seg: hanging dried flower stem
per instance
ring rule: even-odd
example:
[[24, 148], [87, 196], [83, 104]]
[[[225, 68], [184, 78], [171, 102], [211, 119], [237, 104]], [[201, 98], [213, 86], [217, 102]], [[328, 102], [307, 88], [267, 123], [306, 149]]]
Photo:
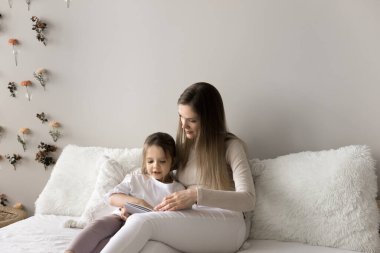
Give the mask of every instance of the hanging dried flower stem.
[[6, 157], [11, 165], [15, 168], [13, 169], [16, 170], [16, 163], [23, 158], [21, 156], [17, 154], [13, 154], [12, 156], [7, 154]]
[[46, 122], [48, 122], [48, 118], [47, 120], [46, 116], [44, 112], [41, 112], [39, 115], [37, 112], [36, 116], [39, 120], [40, 119], [43, 124]]
[[20, 134], [17, 135], [17, 140], [22, 146], [25, 153], [26, 150], [26, 140], [25, 135], [29, 134], [30, 133], [30, 129], [28, 128], [20, 128], [19, 131]]
[[52, 137], [54, 142], [56, 142], [62, 135], [58, 129], [61, 126], [59, 122], [55, 121], [50, 121], [49, 124], [52, 129], [49, 132], [50, 136]]
[[15, 60], [15, 64], [17, 67], [17, 51], [15, 47], [18, 43], [18, 40], [14, 38], [10, 38], [8, 41], [8, 44], [12, 45], [12, 52], [14, 56]]
[[25, 95], [29, 102], [31, 99], [31, 93], [29, 89], [27, 88], [32, 85], [32, 82], [29, 80], [24, 80], [26, 81], [22, 81], [20, 84], [20, 85], [25, 87], [26, 89], [26, 93]]
[[67, 5], [67, 8], [71, 7], [70, 6], [70, 0], [65, 0]]
[[13, 0], [8, 0], [9, 7], [12, 8], [13, 2]]
[[47, 72], [44, 68], [40, 68], [36, 70], [33, 74], [35, 78], [39, 81], [41, 85], [44, 89], [45, 90], [46, 83], [47, 79]]
[[38, 146], [39, 151], [36, 154], [35, 160], [43, 164], [45, 169], [46, 170], [48, 166], [55, 164], [55, 160], [50, 156], [49, 155], [50, 152], [54, 152], [58, 149], [53, 145], [51, 145], [40, 142], [40, 144]]
[[37, 16], [32, 16], [31, 20], [34, 22], [33, 27], [32, 25], [32, 30], [35, 30], [37, 34], [36, 37], [39, 40], [37, 41], [41, 41], [46, 47], [46, 38], [43, 32], [47, 26], [46, 23], [42, 22]]
[[10, 92], [10, 96], [12, 97], [16, 97], [15, 91], [17, 90], [17, 87], [15, 82], [9, 82], [8, 84], [8, 88]]
[[28, 12], [30, 9], [31, 0], [26, 0], [26, 4], [28, 5]]

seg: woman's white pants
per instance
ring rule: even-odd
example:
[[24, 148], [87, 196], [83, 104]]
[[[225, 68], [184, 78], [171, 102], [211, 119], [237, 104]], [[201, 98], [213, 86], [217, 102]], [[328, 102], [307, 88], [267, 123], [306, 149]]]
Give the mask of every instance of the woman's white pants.
[[214, 252], [221, 253], [225, 252], [231, 253], [237, 251], [243, 243], [245, 239], [246, 227], [242, 213], [216, 208], [211, 208], [200, 206], [194, 206], [192, 210], [140, 213], [131, 215], [127, 220], [125, 224], [111, 239], [100, 253], [138, 253], [150, 239], [161, 242], [183, 252], [200, 253], [205, 252], [210, 253]]

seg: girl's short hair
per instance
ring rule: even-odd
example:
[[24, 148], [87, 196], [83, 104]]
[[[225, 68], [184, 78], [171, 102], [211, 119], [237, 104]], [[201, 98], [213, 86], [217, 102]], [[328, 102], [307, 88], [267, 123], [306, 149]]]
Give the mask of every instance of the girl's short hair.
[[172, 170], [176, 169], [177, 164], [176, 160], [176, 149], [175, 142], [172, 136], [166, 133], [161, 132], [157, 132], [152, 134], [147, 137], [144, 143], [143, 149], [142, 170], [142, 174], [147, 174], [146, 166], [146, 162], [145, 164], [147, 149], [150, 147], [154, 145], [162, 148], [164, 152], [166, 157], [170, 156], [172, 161], [171, 171]]

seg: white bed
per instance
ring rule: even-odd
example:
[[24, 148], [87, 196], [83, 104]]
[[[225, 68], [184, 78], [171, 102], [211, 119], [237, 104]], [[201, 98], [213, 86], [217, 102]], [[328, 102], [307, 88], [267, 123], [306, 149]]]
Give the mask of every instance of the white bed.
[[[73, 218], [68, 216], [46, 215], [37, 215], [0, 229], [0, 253], [63, 253], [65, 248], [73, 238], [81, 229], [65, 228], [61, 225], [68, 219]], [[247, 248], [239, 253], [274, 253], [280, 251], [286, 253], [322, 253], [345, 253], [354, 252], [345, 250], [333, 248], [312, 246], [305, 244], [293, 242], [282, 242], [271, 240], [251, 240], [245, 245]], [[163, 244], [156, 242], [151, 242], [146, 246], [145, 251], [160, 253], [169, 253], [177, 251]]]
[[[249, 241], [245, 243], [239, 253], [273, 253], [277, 252], [302, 253], [344, 253], [363, 252], [374, 253], [379, 252], [379, 242], [378, 227], [379, 215], [376, 202], [377, 184], [373, 159], [367, 146], [351, 146], [333, 150], [314, 152], [301, 152], [263, 161], [251, 160], [252, 170], [256, 192], [256, 206], [253, 215]], [[141, 149], [113, 149], [98, 147], [81, 147], [69, 145], [63, 151], [56, 164], [49, 180], [36, 202], [36, 215], [0, 229], [0, 253], [61, 253], [81, 229], [68, 227], [82, 227], [95, 218], [111, 211], [101, 200], [105, 193], [121, 181], [125, 175], [139, 166], [141, 161]], [[146, 253], [179, 253], [176, 250], [160, 242], [149, 241], [141, 252]]]

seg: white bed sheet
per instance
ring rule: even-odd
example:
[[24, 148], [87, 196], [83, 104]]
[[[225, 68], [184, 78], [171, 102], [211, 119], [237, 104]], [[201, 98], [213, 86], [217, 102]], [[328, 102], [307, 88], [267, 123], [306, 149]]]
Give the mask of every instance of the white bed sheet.
[[[74, 217], [50, 215], [36, 215], [0, 229], [0, 253], [63, 253], [65, 249], [71, 241], [81, 230], [77, 229], [64, 228], [62, 224], [68, 219]], [[354, 251], [324, 247], [318, 247], [300, 243], [288, 242], [282, 242], [270, 240], [250, 240], [245, 246], [244, 250], [239, 251], [239, 253], [279, 253], [277, 252], [287, 253], [353, 253]], [[179, 252], [163, 244], [158, 242], [150, 241], [141, 253], [172, 253]]]
[[[67, 220], [76, 217], [49, 215], [36, 215], [7, 226], [0, 229], [0, 253], [63, 253], [73, 238], [81, 231], [80, 229], [66, 228], [63, 227], [63, 223]], [[150, 240], [141, 252], [142, 253], [178, 253], [180, 252], [162, 243]]]
[[285, 253], [357, 253], [359, 252], [329, 247], [314, 246], [306, 244], [294, 242], [286, 242], [271, 240], [249, 240], [244, 247], [247, 248], [238, 252], [241, 253], [280, 253], [278, 252]]
[[78, 229], [72, 229], [64, 228], [62, 224], [70, 217], [65, 216], [45, 215], [36, 215], [15, 223], [0, 229], [0, 253], [40, 253], [44, 252], [49, 253], [63, 253], [65, 249], [72, 239], [80, 230]]

